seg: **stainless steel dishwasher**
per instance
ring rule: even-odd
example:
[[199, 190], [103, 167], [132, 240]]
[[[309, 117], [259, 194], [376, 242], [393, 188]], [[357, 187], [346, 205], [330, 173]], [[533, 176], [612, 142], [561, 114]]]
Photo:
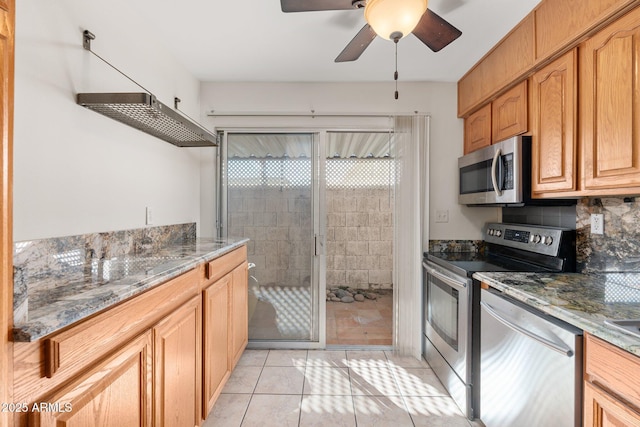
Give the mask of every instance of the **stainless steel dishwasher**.
[[582, 387], [582, 331], [568, 324], [536, 310], [493, 289], [487, 290], [483, 289], [481, 293], [480, 388], [481, 421], [488, 427], [520, 427], [525, 426], [548, 427], [581, 427]]

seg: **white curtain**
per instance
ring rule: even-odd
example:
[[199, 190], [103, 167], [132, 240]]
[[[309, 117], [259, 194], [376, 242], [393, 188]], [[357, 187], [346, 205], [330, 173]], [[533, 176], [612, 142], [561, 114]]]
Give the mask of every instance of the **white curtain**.
[[428, 220], [428, 197], [426, 193], [428, 186], [427, 160], [429, 139], [429, 117], [422, 115], [414, 116], [399, 116], [395, 118], [395, 132], [394, 156], [396, 160], [396, 176], [394, 196], [395, 201], [394, 216], [394, 266], [393, 271], [395, 319], [394, 348], [400, 355], [413, 356], [420, 359], [422, 349], [422, 254], [423, 242], [428, 242], [427, 228]]

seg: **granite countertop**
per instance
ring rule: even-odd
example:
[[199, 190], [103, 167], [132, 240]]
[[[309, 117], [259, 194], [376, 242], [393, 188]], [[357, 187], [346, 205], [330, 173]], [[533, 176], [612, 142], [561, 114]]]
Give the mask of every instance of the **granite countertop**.
[[608, 342], [640, 357], [640, 338], [621, 331], [616, 327], [605, 324], [604, 320], [640, 319], [640, 273], [609, 273], [589, 274], [567, 273], [475, 273], [473, 277], [510, 296], [554, 317], [558, 318]]
[[200, 239], [189, 243], [169, 245], [156, 252], [135, 255], [131, 254], [107, 259], [92, 259], [69, 263], [69, 268], [64, 271], [45, 271], [39, 274], [37, 278], [29, 278], [29, 285], [23, 311], [15, 316], [13, 334], [14, 341], [22, 342], [34, 341], [105, 309], [186, 272], [203, 263], [225, 254], [245, 244], [249, 239]]

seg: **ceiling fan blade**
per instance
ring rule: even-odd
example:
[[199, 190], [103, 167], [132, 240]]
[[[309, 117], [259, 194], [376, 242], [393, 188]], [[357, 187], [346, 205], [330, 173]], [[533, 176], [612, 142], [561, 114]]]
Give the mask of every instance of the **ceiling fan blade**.
[[433, 51], [437, 52], [452, 42], [460, 36], [462, 32], [428, 8], [412, 33]]
[[281, 0], [281, 8], [283, 12], [301, 12], [314, 11], [337, 10], [346, 10], [355, 8], [352, 3], [352, 0]]
[[340, 54], [336, 57], [335, 62], [345, 62], [357, 60], [373, 40], [376, 36], [376, 34], [369, 24], [366, 24], [351, 41], [347, 45]]

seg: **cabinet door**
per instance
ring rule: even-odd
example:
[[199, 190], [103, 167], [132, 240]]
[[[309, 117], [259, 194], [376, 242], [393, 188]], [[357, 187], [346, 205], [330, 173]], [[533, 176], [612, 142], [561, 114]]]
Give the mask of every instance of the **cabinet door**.
[[233, 270], [232, 275], [232, 353], [233, 355], [232, 366], [235, 367], [242, 354], [248, 342], [248, 270], [247, 263], [245, 262]]
[[640, 426], [640, 414], [632, 410], [624, 404], [602, 390], [587, 381], [584, 385], [584, 420], [583, 425], [586, 427], [603, 427], [632, 426], [636, 427]]
[[528, 129], [528, 115], [527, 81], [525, 80], [502, 95], [492, 102], [492, 142], [498, 142], [513, 136], [526, 133]]
[[83, 378], [58, 392], [41, 400], [41, 402], [60, 406], [52, 408], [44, 408], [39, 412], [33, 412], [30, 425], [42, 427], [130, 427], [151, 426], [151, 404], [152, 356], [151, 331], [133, 340], [109, 359], [95, 367]]
[[201, 297], [197, 296], [192, 299], [166, 317], [153, 328], [154, 342], [154, 389], [155, 393], [154, 420], [154, 426], [173, 427], [199, 426], [201, 418], [201, 306]]
[[220, 392], [231, 372], [231, 363], [230, 328], [231, 324], [229, 316], [232, 274], [230, 273], [203, 290], [203, 414], [203, 419], [209, 414]]
[[627, 194], [625, 187], [640, 187], [640, 84], [638, 67], [640, 67], [640, 9], [636, 9], [584, 42], [581, 50], [580, 81], [582, 152], [584, 188], [588, 190], [613, 189], [605, 194]]
[[487, 104], [487, 105], [471, 115], [464, 120], [464, 155], [469, 153], [490, 145], [491, 143], [491, 104]]
[[534, 194], [539, 193], [576, 190], [577, 160], [576, 156], [577, 138], [576, 130], [577, 110], [577, 51], [574, 49], [544, 68], [534, 74], [531, 80], [532, 110], [532, 190]]

